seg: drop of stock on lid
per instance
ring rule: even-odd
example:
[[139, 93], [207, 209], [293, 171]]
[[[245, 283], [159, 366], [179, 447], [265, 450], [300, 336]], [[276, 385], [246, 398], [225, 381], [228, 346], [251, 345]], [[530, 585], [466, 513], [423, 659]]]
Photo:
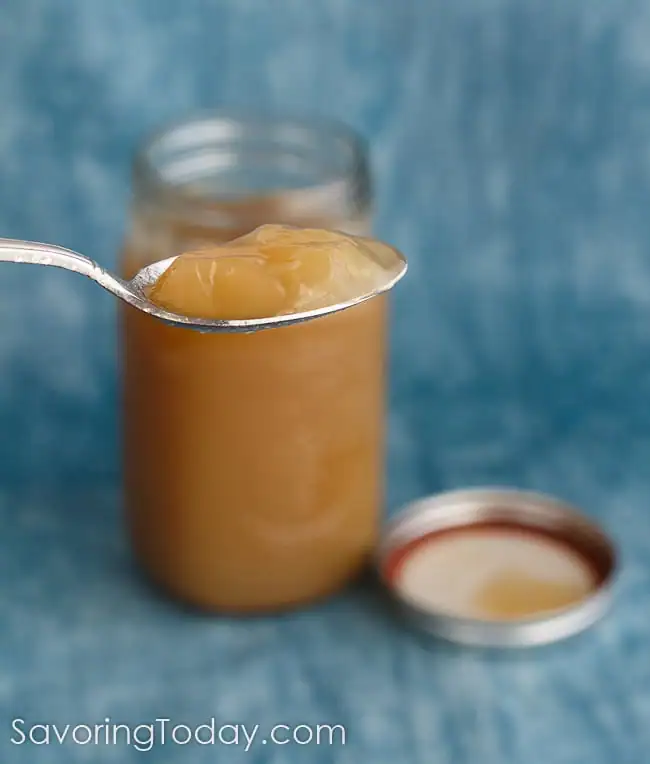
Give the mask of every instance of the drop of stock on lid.
[[596, 577], [591, 567], [581, 554], [570, 547], [545, 535], [501, 528], [497, 529], [465, 529], [432, 537], [418, 545], [408, 554], [399, 567], [395, 583], [400, 592], [411, 601], [425, 609], [459, 617], [496, 621], [534, 618], [575, 605], [592, 592], [597, 585]]

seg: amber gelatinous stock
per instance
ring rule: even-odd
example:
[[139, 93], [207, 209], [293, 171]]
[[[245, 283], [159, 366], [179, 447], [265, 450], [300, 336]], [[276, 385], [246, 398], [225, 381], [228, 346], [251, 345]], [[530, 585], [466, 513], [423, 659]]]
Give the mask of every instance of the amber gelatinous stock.
[[[205, 334], [168, 326], [127, 307], [122, 313], [125, 489], [127, 515], [136, 556], [151, 577], [180, 598], [206, 608], [237, 612], [265, 611], [296, 605], [333, 593], [361, 571], [375, 545], [382, 497], [386, 297], [381, 295], [348, 309], [299, 324], [243, 334]], [[224, 250], [211, 253], [209, 247], [192, 252], [152, 290], [152, 298], [169, 307], [194, 314], [226, 318], [245, 318], [280, 314], [325, 304], [353, 289], [353, 279], [365, 274], [368, 286], [377, 273], [353, 246], [326, 232], [304, 238], [270, 226]], [[122, 256], [126, 276], [151, 259], [132, 245]]]

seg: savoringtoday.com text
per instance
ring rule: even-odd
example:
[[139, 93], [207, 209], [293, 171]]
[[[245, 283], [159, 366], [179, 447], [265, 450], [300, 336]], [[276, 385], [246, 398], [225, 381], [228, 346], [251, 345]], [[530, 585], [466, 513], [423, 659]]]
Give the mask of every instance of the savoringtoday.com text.
[[116, 723], [107, 717], [101, 723], [63, 724], [37, 722], [31, 723], [23, 718], [14, 718], [11, 723], [11, 743], [18, 746], [66, 745], [130, 746], [139, 751], [147, 752], [157, 745], [209, 745], [242, 746], [247, 752], [255, 745], [306, 745], [342, 746], [346, 744], [346, 728], [339, 724], [275, 724], [264, 733], [260, 724], [246, 724], [238, 723], [218, 724], [214, 717], [198, 725], [174, 723], [169, 718], [159, 717], [148, 723], [132, 724]]

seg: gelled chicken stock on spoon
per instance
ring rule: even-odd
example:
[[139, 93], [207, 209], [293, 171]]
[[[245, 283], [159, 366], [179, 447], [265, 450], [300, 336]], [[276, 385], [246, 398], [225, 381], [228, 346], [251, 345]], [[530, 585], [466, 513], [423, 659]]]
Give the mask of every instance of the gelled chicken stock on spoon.
[[81, 254], [56, 245], [0, 238], [0, 261], [60, 267], [86, 276], [123, 301], [165, 323], [205, 332], [243, 332], [291, 324], [335, 312], [365, 301], [392, 288], [406, 273], [406, 261], [399, 251], [378, 241], [320, 229], [301, 229], [277, 225], [265, 225], [234, 241], [158, 261], [143, 268], [130, 280], [122, 279]]

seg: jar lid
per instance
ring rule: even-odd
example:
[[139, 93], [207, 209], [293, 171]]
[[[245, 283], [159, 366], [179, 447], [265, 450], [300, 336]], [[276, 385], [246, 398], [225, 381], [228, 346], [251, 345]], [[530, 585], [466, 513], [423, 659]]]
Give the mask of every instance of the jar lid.
[[377, 562], [380, 578], [407, 617], [419, 627], [436, 636], [462, 644], [487, 647], [523, 647], [551, 643], [578, 633], [600, 620], [610, 605], [617, 560], [615, 547], [602, 528], [568, 504], [545, 495], [504, 488], [483, 488], [457, 491], [424, 498], [405, 507], [387, 526], [380, 542]]

